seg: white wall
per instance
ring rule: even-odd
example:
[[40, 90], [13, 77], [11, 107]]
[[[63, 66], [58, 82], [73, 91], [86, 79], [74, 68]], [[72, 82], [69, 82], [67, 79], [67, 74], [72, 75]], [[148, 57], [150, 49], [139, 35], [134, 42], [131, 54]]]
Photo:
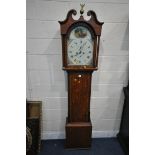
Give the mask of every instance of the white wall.
[[[42, 139], [60, 138], [64, 138], [65, 121], [67, 114], [67, 99], [66, 74], [62, 69], [60, 30], [58, 20], [64, 20], [68, 11], [73, 8], [79, 12], [81, 0], [27, 0], [27, 100], [41, 100], [43, 103], [43, 116]], [[91, 116], [93, 127], [93, 137], [107, 137], [116, 136], [119, 129], [122, 110], [123, 102], [123, 97], [122, 88], [128, 83], [128, 4], [128, 0], [85, 0], [85, 15], [88, 10], [95, 10], [99, 20], [106, 22], [103, 26], [100, 46], [99, 67], [98, 71], [93, 73], [91, 103]], [[75, 17], [77, 20], [79, 14]]]

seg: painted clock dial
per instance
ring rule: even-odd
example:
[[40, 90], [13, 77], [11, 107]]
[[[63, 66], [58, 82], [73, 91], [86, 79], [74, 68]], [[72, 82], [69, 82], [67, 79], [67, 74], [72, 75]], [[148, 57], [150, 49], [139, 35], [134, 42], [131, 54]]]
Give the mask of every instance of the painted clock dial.
[[82, 26], [78, 26], [73, 29], [72, 30], [69, 35], [67, 42], [67, 61], [68, 65], [93, 65], [93, 40], [90, 32], [86, 27]]

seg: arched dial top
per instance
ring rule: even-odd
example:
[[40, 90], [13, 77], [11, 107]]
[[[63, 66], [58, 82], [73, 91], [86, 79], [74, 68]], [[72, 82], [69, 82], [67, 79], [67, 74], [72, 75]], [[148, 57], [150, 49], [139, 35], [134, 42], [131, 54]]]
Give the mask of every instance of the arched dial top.
[[67, 41], [67, 61], [68, 65], [89, 65], [89, 66], [93, 65], [93, 48], [94, 42], [91, 34], [89, 29], [87, 27], [79, 25], [79, 26], [74, 27], [69, 34]]

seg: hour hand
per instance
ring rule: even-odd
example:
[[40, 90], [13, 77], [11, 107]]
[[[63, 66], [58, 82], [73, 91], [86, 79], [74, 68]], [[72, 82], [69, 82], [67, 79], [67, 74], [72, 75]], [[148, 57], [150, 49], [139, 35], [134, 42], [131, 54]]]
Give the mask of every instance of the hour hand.
[[78, 52], [76, 52], [75, 56], [77, 56], [77, 55], [81, 54], [82, 51]]
[[81, 45], [83, 46], [80, 46], [79, 50], [80, 50], [84, 47], [87, 42], [86, 42]]
[[86, 42], [80, 47], [83, 48], [86, 44], [87, 42]]
[[77, 54], [81, 54], [81, 50], [80, 52]]
[[80, 53], [76, 52], [75, 56], [76, 56]]
[[83, 52], [80, 56], [79, 54], [79, 58], [83, 56], [85, 53]]

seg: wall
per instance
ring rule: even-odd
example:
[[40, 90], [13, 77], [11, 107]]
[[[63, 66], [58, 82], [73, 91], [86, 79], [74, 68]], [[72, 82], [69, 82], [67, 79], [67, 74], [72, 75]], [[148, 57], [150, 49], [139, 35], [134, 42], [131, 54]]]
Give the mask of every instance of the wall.
[[[42, 100], [43, 104], [42, 138], [43, 139], [60, 138], [64, 138], [65, 120], [67, 113], [67, 89], [66, 74], [62, 69], [60, 30], [58, 20], [64, 20], [68, 11], [73, 8], [79, 12], [81, 0], [73, 0], [75, 1], [67, 0], [27, 0], [27, 74], [27, 100]], [[128, 4], [128, 0], [86, 0], [85, 13], [90, 9], [96, 12], [99, 21], [104, 21], [105, 23], [103, 26], [100, 46], [99, 65], [99, 70], [93, 73], [91, 104], [91, 116], [93, 127], [93, 137], [112, 137], [117, 135], [119, 129], [122, 110], [123, 102], [123, 97], [122, 88], [128, 83]], [[75, 19], [79, 17], [79, 13]]]

